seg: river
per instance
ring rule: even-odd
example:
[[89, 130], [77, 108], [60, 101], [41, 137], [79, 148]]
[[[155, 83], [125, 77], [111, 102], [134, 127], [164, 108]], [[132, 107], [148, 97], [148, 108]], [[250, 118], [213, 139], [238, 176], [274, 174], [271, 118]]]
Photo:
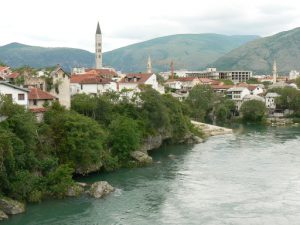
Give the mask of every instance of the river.
[[11, 225], [93, 225], [124, 224], [128, 225], [161, 224], [187, 224], [216, 225], [220, 224], [241, 225], [247, 224], [268, 225], [280, 224], [285, 225], [300, 224], [300, 128], [277, 128], [250, 127], [236, 129], [234, 135], [228, 135], [212, 137], [205, 143], [192, 146], [187, 145], [165, 146], [151, 153], [155, 161], [153, 165], [144, 168], [124, 169], [114, 172], [90, 176], [80, 179], [84, 182], [92, 182], [105, 179], [117, 188], [114, 193], [102, 199], [95, 199], [85, 196], [60, 200], [45, 201], [39, 204], [28, 205], [26, 214], [17, 215], [0, 224]]

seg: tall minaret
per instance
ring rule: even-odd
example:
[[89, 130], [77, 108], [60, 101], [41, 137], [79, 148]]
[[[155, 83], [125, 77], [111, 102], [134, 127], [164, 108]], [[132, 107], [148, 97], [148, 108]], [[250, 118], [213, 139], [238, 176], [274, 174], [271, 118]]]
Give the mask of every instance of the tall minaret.
[[102, 35], [99, 23], [98, 21], [96, 32], [95, 39], [95, 63], [96, 69], [101, 69], [102, 67]]
[[147, 73], [152, 73], [152, 65], [150, 56], [148, 57], [147, 68]]
[[273, 84], [277, 82], [277, 67], [276, 62], [274, 59], [273, 68]]

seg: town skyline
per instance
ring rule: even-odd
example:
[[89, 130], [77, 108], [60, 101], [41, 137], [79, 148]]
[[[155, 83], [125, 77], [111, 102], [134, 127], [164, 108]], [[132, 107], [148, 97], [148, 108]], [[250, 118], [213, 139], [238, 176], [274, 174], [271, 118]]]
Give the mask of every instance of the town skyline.
[[[133, 0], [125, 3], [118, 1], [103, 2], [91, 1], [87, 4], [83, 4], [78, 1], [69, 2], [45, 1], [41, 3], [31, 0], [24, 2], [17, 0], [3, 2], [3, 7], [14, 10], [4, 11], [1, 15], [0, 29], [6, 31], [1, 34], [0, 46], [13, 42], [17, 42], [31, 45], [47, 47], [67, 47], [80, 48], [93, 52], [94, 48], [93, 41], [93, 36], [97, 22], [99, 21], [103, 34], [103, 52], [158, 37], [176, 34], [189, 33], [215, 33], [229, 35], [257, 35], [265, 37], [279, 32], [295, 28], [300, 26], [300, 20], [297, 13], [300, 9], [300, 4], [291, 0], [283, 2], [266, 0], [262, 1], [255, 0], [246, 5], [242, 1], [230, 0], [219, 2], [215, 0], [209, 2], [189, 0], [181, 3], [168, 1], [160, 2], [156, 1], [146, 4]], [[19, 17], [11, 17], [12, 11]], [[28, 8], [28, 4], [35, 7]]]

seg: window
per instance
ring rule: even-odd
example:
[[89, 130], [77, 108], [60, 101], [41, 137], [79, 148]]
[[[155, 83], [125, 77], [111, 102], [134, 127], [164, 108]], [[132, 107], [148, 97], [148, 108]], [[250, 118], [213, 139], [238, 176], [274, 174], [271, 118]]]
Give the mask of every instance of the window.
[[33, 105], [37, 106], [35, 105], [37, 105], [37, 100], [35, 98], [33, 101]]
[[23, 94], [18, 94], [18, 100], [25, 100], [25, 95]]
[[7, 96], [11, 101], [12, 99], [12, 94], [5, 94], [5, 96]]

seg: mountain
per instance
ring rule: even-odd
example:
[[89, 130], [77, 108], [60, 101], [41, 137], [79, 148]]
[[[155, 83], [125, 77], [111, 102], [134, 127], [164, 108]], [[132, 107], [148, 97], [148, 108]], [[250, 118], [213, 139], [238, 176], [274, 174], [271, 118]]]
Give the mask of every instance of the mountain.
[[56, 64], [60, 64], [63, 68], [69, 71], [74, 67], [79, 66], [88, 67], [92, 67], [94, 64], [94, 54], [84, 50], [72, 48], [49, 48], [33, 46], [26, 45], [18, 43], [13, 43], [0, 47], [0, 61], [12, 67], [18, 67], [28, 65], [35, 68], [39, 68], [51, 66], [55, 66]]
[[238, 48], [233, 50], [227, 54], [219, 58], [216, 62], [212, 64], [213, 67], [217, 67], [219, 69], [236, 69], [253, 70], [257, 74], [270, 74], [272, 71], [272, 67], [274, 60], [276, 60], [277, 66], [277, 70], [281, 73], [286, 73], [293, 69], [300, 70], [300, 27], [295, 29], [279, 33], [272, 36], [267, 37], [255, 40], [244, 45]]
[[173, 59], [175, 69], [181, 69], [183, 68], [192, 70], [205, 68], [209, 64], [213, 62], [220, 57], [233, 49], [258, 38], [258, 36], [250, 35], [239, 35], [231, 36], [216, 34], [177, 34], [179, 35], [174, 35], [157, 38], [124, 47], [105, 53], [103, 59], [105, 65], [109, 65], [122, 71], [131, 72], [146, 71], [147, 59], [150, 54], [152, 61], [152, 65], [155, 71], [165, 71], [170, 69], [170, 63]]
[[[230, 36], [215, 34], [181, 34], [157, 38], [131, 45], [104, 53], [103, 58], [105, 66], [110, 66], [125, 72], [142, 72], [146, 70], [147, 59], [150, 54], [152, 60], [152, 64], [154, 71], [162, 71], [169, 70], [170, 63], [173, 59], [175, 69], [200, 69], [205, 67], [233, 49], [238, 47], [248, 42], [258, 38], [258, 36], [251, 35], [239, 36]], [[25, 65], [37, 68], [51, 66], [59, 64], [68, 71], [73, 67], [94, 67], [94, 54], [85, 50], [70, 48], [48, 48], [26, 45], [18, 43], [12, 43], [7, 45], [0, 47], [0, 61], [12, 67], [19, 67]]]

